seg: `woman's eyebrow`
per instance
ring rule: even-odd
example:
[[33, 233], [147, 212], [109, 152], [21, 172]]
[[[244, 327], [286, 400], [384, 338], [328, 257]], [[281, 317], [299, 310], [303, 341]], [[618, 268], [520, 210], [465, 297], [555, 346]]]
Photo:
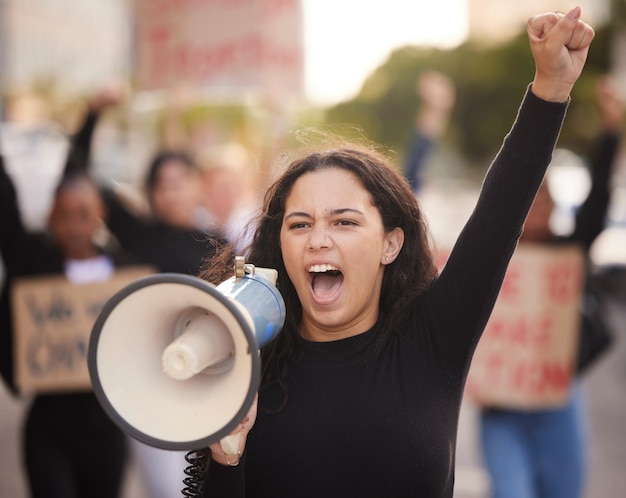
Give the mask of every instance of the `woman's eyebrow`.
[[[342, 215], [348, 213], [352, 213], [360, 215], [364, 214], [363, 212], [357, 209], [353, 208], [338, 208], [331, 211], [330, 214], [331, 216]], [[312, 218], [311, 214], [304, 212], [296, 211], [286, 215], [284, 219], [288, 219], [293, 217], [297, 217]]]
[[290, 219], [288, 218], [296, 217], [311, 218], [311, 215], [305, 212], [300, 212], [296, 211], [288, 214], [285, 216], [285, 220]]
[[361, 215], [365, 214], [363, 212], [355, 208], [341, 208], [331, 211], [331, 215], [341, 215], [347, 213], [352, 213], [360, 215]]

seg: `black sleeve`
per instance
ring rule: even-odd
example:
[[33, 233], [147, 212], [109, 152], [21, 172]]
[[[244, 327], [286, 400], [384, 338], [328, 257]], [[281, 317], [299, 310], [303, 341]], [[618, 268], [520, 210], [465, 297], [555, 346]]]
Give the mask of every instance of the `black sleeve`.
[[100, 115], [96, 111], [90, 110], [87, 114], [81, 127], [77, 133], [73, 137], [70, 144], [70, 148], [64, 170], [64, 176], [75, 174], [88, 174], [90, 160], [93, 135]]
[[150, 220], [136, 214], [126, 207], [112, 190], [107, 189], [102, 192], [107, 210], [107, 226], [111, 232], [125, 249], [141, 259], [145, 259], [144, 249], [151, 244], [155, 244], [166, 236], [162, 227]]
[[222, 465], [212, 460], [210, 460], [205, 481], [205, 489], [204, 498], [245, 498], [245, 452], [238, 466], [230, 467]]
[[0, 252], [5, 268], [5, 277], [0, 293], [0, 375], [8, 388], [14, 395], [18, 395], [13, 376], [14, 365], [13, 360], [13, 326], [11, 314], [10, 288], [13, 276], [21, 271], [23, 265], [28, 263], [28, 253], [31, 248], [27, 239], [28, 235], [22, 223], [18, 205], [17, 194], [13, 184], [4, 167], [3, 159], [0, 154]]
[[591, 183], [591, 189], [585, 201], [576, 214], [575, 228], [570, 240], [582, 243], [587, 252], [594, 241], [604, 228], [606, 216], [610, 200], [610, 184], [611, 174], [620, 144], [620, 134], [616, 132], [610, 132], [606, 131], [601, 134], [598, 140], [592, 156], [590, 165]]
[[[103, 187], [101, 191], [107, 210], [107, 226], [123, 247], [136, 254], [138, 247], [144, 247], [146, 240], [154, 239], [153, 224], [132, 213], [119, 199], [111, 188]], [[91, 109], [87, 114], [81, 127], [72, 140], [63, 175], [74, 174], [87, 174], [89, 170], [93, 136], [100, 114]]]
[[26, 231], [21, 219], [21, 215], [19, 211], [17, 194], [13, 184], [5, 169], [2, 156], [0, 154], [0, 251], [6, 269], [9, 274], [18, 262], [20, 255], [19, 247], [26, 235]]
[[16, 234], [24, 230], [20, 220], [16, 193], [13, 185], [5, 170], [2, 156], [0, 156], [0, 251], [5, 267], [5, 280], [0, 291], [0, 375], [13, 394], [17, 394], [13, 377], [13, 345], [9, 295], [10, 272], [17, 258], [17, 248], [14, 242]]
[[455, 244], [447, 263], [428, 294], [430, 329], [441, 356], [454, 368], [460, 367], [466, 370], [476, 345], [491, 313], [508, 265], [522, 231], [524, 222], [549, 163], [558, 138], [568, 103], [555, 103], [543, 101], [534, 95], [529, 86], [512, 128], [486, 174], [476, 206]]

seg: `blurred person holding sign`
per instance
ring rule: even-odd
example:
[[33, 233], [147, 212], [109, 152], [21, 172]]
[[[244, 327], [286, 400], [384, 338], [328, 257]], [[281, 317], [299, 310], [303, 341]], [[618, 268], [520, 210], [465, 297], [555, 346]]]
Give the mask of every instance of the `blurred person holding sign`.
[[547, 180], [542, 183], [525, 223], [519, 246], [512, 259], [493, 313], [475, 355], [467, 385], [468, 394], [481, 406], [480, 424], [482, 450], [491, 481], [493, 498], [577, 498], [583, 494], [586, 465], [586, 424], [581, 386], [577, 376], [597, 358], [584, 357], [581, 312], [589, 249], [604, 227], [610, 196], [610, 181], [621, 138], [624, 103], [614, 82], [606, 77], [597, 83], [597, 98], [602, 124], [591, 164], [591, 188], [585, 201], [576, 213], [575, 226], [571, 234], [556, 237], [550, 223], [555, 206]]
[[[215, 228], [205, 224], [206, 215], [202, 206], [202, 179], [200, 170], [191, 155], [184, 149], [166, 147], [156, 151], [145, 172], [144, 189], [147, 209], [139, 209], [124, 198], [115, 182], [108, 179], [99, 187], [108, 213], [107, 227], [123, 249], [127, 251], [143, 263], [153, 266], [160, 272], [198, 275], [205, 258], [209, 258], [224, 242], [223, 237]], [[131, 449], [148, 495], [152, 498], [167, 498], [173, 494], [178, 494], [183, 485], [184, 471], [186, 467], [185, 452], [165, 450], [147, 445], [132, 439]], [[108, 108], [119, 104], [126, 96], [124, 89], [117, 84], [110, 84], [102, 87], [91, 99], [81, 127], [72, 144], [71, 154], [66, 167], [66, 173], [77, 174], [89, 174], [91, 165], [91, 153], [93, 136], [99, 120]]]
[[[49, 232], [35, 233], [27, 231], [23, 225], [15, 189], [5, 170], [0, 155], [0, 250], [7, 273], [0, 303], [0, 370], [5, 381], [14, 394], [35, 394], [29, 406], [23, 434], [23, 455], [31, 497], [88, 498], [114, 498], [120, 495], [127, 458], [125, 435], [110, 420], [91, 391], [86, 364], [86, 348], [93, 323], [85, 325], [81, 339], [73, 336], [78, 326], [73, 305], [53, 284], [45, 288], [44, 278], [57, 279], [61, 286], [77, 285], [76, 293], [80, 294], [79, 286], [105, 284], [116, 277], [116, 269], [138, 264], [136, 260], [123, 252], [99, 247], [93, 239], [107, 215], [97, 188], [86, 176], [72, 175], [62, 177], [56, 189], [49, 217]], [[18, 341], [25, 332], [18, 330], [18, 285], [30, 283], [32, 288], [50, 296], [51, 303], [48, 308], [41, 307], [35, 293], [30, 293], [23, 304], [34, 320], [36, 330], [27, 331], [44, 341], [24, 359], [19, 355]], [[45, 389], [40, 391], [35, 382], [49, 371], [51, 375], [67, 367], [67, 376], [41, 384]], [[90, 306], [100, 305], [117, 290], [105, 287], [110, 294], [100, 294]], [[72, 374], [77, 369], [84, 372], [83, 384], [76, 385]], [[24, 377], [19, 361], [23, 362], [29, 377]], [[62, 327], [46, 328], [50, 322], [60, 323]], [[138, 276], [147, 274], [147, 270], [122, 283], [119, 288]], [[94, 308], [90, 314], [94, 320], [98, 310]], [[53, 336], [46, 336], [47, 330], [54, 330]], [[14, 380], [14, 371], [23, 374]]]

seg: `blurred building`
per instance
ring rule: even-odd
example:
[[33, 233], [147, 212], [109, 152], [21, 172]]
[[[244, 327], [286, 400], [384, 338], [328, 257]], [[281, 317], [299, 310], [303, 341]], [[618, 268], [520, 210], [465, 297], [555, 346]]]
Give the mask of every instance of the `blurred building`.
[[0, 5], [0, 75], [3, 93], [22, 91], [43, 83], [54, 84], [54, 89], [62, 94], [83, 93], [114, 77], [127, 76], [131, 63], [132, 49], [129, 9], [131, 3], [125, 0], [3, 0]]
[[468, 0], [469, 37], [474, 40], [488, 43], [503, 41], [522, 32], [525, 28], [528, 20], [532, 15], [548, 11], [559, 11], [567, 12], [574, 5], [581, 6], [585, 20], [593, 26], [601, 25], [609, 19], [611, 0], [579, 0], [574, 4], [569, 0], [526, 0], [519, 2], [496, 0]]
[[[0, 105], [7, 105], [0, 113], [0, 145], [7, 167], [20, 191], [27, 190], [28, 206], [38, 205], [29, 225], [40, 226], [50, 197], [33, 191], [31, 185], [37, 182], [48, 194], [62, 167], [67, 143], [61, 135], [75, 124], [70, 113], [64, 114], [64, 130], [50, 129], [51, 120], [44, 116], [28, 121], [14, 119], [16, 103], [29, 92], [40, 93], [58, 114], [70, 108], [69, 103], [79, 101], [112, 80], [127, 79], [135, 92], [109, 124], [101, 122], [95, 137], [92, 157], [95, 173], [134, 183], [140, 176], [150, 155], [159, 144], [156, 129], [160, 111], [168, 104], [169, 91], [179, 86], [191, 89], [196, 103], [232, 103], [243, 106], [259, 102], [277, 112], [283, 112], [285, 103], [297, 103], [303, 95], [304, 84], [302, 0], [0, 0]], [[46, 146], [50, 141], [55, 145], [54, 154]]]
[[301, 93], [303, 86], [302, 18], [300, 0], [247, 0], [243, 2], [180, 1], [124, 0], [1, 0], [0, 5], [0, 82], [4, 94], [27, 90], [35, 85], [52, 84], [55, 91], [71, 95], [84, 93], [114, 78], [132, 78], [140, 89], [159, 89], [172, 84], [172, 80], [213, 88], [222, 87], [228, 90], [255, 87], [262, 87], [283, 97], [286, 93]]

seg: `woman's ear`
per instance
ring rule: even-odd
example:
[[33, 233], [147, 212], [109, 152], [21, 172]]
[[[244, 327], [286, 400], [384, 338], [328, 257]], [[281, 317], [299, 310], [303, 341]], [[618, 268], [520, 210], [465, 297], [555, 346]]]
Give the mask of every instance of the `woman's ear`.
[[383, 251], [381, 258], [381, 263], [384, 265], [388, 264], [394, 261], [402, 248], [404, 241], [404, 231], [399, 227], [397, 227], [386, 233]]

